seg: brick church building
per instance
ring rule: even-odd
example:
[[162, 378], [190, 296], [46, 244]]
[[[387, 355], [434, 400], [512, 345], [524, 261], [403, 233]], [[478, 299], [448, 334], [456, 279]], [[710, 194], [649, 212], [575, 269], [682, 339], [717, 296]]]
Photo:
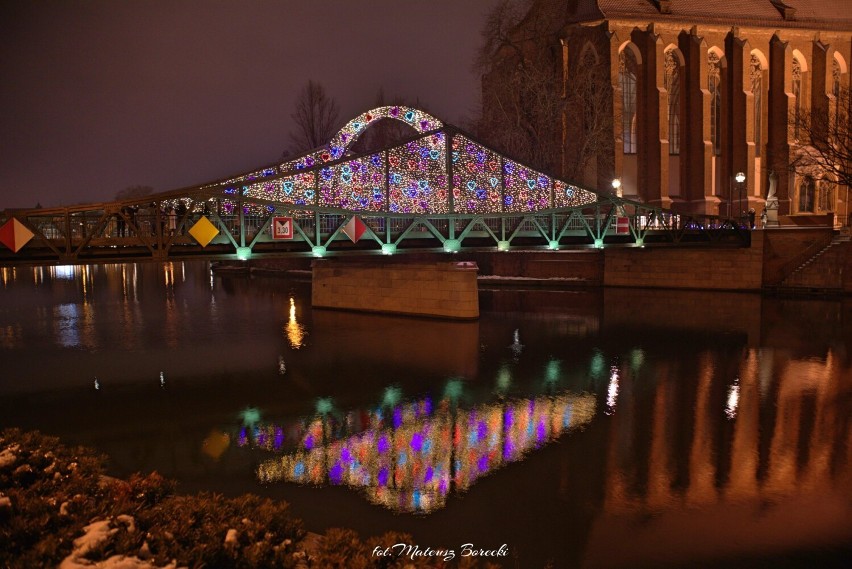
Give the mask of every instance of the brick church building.
[[[622, 183], [618, 191], [628, 197], [684, 212], [735, 216], [754, 208], [759, 213], [763, 210], [772, 171], [775, 175], [782, 224], [847, 224], [849, 189], [826, 172], [793, 170], [790, 165], [808, 146], [795, 116], [813, 112], [848, 121], [848, 110], [838, 109], [842, 90], [849, 90], [852, 58], [852, 0], [733, 0], [722, 2], [687, 0], [536, 0], [513, 32], [525, 44], [522, 50], [499, 49], [494, 59], [510, 61], [520, 53], [542, 59], [554, 75], [553, 86], [570, 92], [573, 82], [601, 81], [598, 92], [606, 93], [605, 110], [612, 135], [570, 178], [595, 188], [609, 188], [615, 178]], [[589, 113], [583, 104], [562, 104], [562, 117], [552, 116], [560, 125], [546, 143], [560, 147], [548, 169], [567, 178], [566, 162], [579, 151]], [[494, 65], [483, 78], [483, 117], [487, 118], [499, 105], [497, 89], [513, 65]], [[524, 34], [534, 21], [547, 21], [547, 31]], [[739, 172], [746, 178], [737, 182]]]

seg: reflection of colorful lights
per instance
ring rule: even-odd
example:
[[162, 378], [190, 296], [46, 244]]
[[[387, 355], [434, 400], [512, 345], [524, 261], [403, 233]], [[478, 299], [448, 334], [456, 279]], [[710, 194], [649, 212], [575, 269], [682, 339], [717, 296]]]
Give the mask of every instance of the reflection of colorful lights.
[[330, 398], [319, 398], [316, 403], [316, 409], [317, 413], [324, 415], [330, 413], [333, 408], [333, 404]]
[[601, 352], [595, 352], [590, 364], [590, 374], [593, 378], [598, 379], [602, 379], [605, 375], [605, 358]]
[[251, 407], [244, 409], [241, 413], [241, 419], [243, 424], [250, 426], [257, 424], [260, 420], [260, 413], [259, 409]]
[[[444, 506], [450, 490], [465, 491], [478, 479], [510, 462], [521, 460], [531, 451], [590, 421], [595, 409], [594, 396], [565, 394], [558, 396], [485, 405], [466, 410], [455, 408], [446, 398], [437, 404], [433, 413], [431, 402], [424, 400], [397, 405], [389, 414], [381, 410], [351, 412], [344, 422], [327, 415], [315, 419], [290, 441], [295, 452], [262, 463], [257, 472], [262, 482], [286, 481], [314, 484], [346, 485], [364, 490], [371, 501], [397, 511], [428, 512]], [[254, 429], [251, 443], [272, 450], [279, 450], [285, 437], [270, 443], [269, 432], [284, 432], [280, 426], [268, 425]], [[249, 444], [248, 437], [239, 437], [241, 447]]]
[[630, 356], [631, 366], [634, 372], [638, 371], [644, 363], [645, 355], [644, 350], [636, 348], [631, 351]]
[[401, 399], [402, 393], [400, 388], [395, 386], [391, 386], [386, 388], [383, 396], [383, 402], [385, 406], [391, 407], [395, 406], [399, 401]]
[[512, 380], [512, 376], [511, 371], [508, 366], [504, 365], [499, 369], [497, 376], [497, 391], [500, 393], [504, 393], [508, 391], [511, 385]]
[[612, 415], [614, 412], [617, 400], [619, 385], [619, 372], [617, 366], [612, 366], [611, 369], [610, 380], [607, 392], [607, 400], [606, 404], [607, 408], [604, 414]]
[[461, 396], [463, 392], [464, 387], [462, 381], [457, 379], [453, 379], [448, 381], [444, 391], [445, 398], [453, 402], [457, 402]]
[[546, 368], [545, 379], [546, 383], [555, 383], [560, 379], [561, 375], [561, 362], [558, 360], [550, 360], [547, 364]]

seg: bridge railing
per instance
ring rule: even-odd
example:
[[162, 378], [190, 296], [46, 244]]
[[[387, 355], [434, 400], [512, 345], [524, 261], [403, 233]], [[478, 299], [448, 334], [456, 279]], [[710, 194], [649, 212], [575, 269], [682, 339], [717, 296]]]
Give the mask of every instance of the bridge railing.
[[[745, 244], [747, 237], [736, 222], [716, 217], [679, 214], [627, 201], [605, 200], [589, 206], [532, 212], [528, 214], [511, 213], [422, 215], [318, 209], [244, 199], [235, 207], [216, 195], [209, 197], [170, 198], [154, 202], [102, 204], [89, 208], [81, 207], [47, 210], [0, 211], [0, 225], [14, 218], [35, 235], [31, 241], [16, 252], [0, 246], [0, 263], [15, 263], [16, 259], [52, 262], [81, 262], [92, 259], [121, 259], [124, 255], [157, 259], [190, 255], [199, 256], [234, 257], [239, 250], [262, 253], [312, 254], [320, 244], [327, 253], [357, 249], [394, 252], [395, 248], [444, 247], [446, 243], [456, 241], [452, 246], [499, 247], [503, 250], [511, 246], [536, 247], [632, 245], [730, 240]], [[272, 216], [292, 217], [296, 230], [292, 240], [280, 241], [273, 239], [270, 229]], [[357, 243], [351, 243], [342, 228], [356, 214], [371, 229], [367, 237]], [[190, 228], [205, 216], [219, 233], [210, 241], [202, 244], [188, 234]], [[172, 215], [171, 209], [176, 201], [188, 205], [183, 216]]]

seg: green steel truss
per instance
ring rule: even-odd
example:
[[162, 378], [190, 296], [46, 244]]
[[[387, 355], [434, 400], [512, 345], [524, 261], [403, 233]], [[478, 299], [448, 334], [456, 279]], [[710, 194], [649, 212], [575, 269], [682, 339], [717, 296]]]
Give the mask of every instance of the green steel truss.
[[[76, 263], [152, 259], [156, 260], [202, 258], [224, 259], [287, 255], [397, 254], [412, 251], [444, 251], [450, 253], [471, 249], [508, 251], [514, 249], [601, 248], [607, 246], [684, 245], [721, 243], [748, 244], [749, 232], [735, 222], [711, 216], [685, 215], [572, 184], [529, 170], [551, 194], [539, 193], [547, 203], [530, 211], [511, 211], [508, 202], [507, 163], [519, 166], [459, 130], [429, 117], [435, 127], [399, 144], [365, 155], [354, 154], [346, 148], [320, 149], [302, 157], [219, 181], [124, 201], [47, 209], [9, 210], [0, 211], [0, 227], [14, 218], [34, 236], [17, 253], [0, 245], [0, 264], [37, 263]], [[390, 206], [395, 168], [391, 157], [430, 138], [444, 144], [438, 171], [446, 182], [447, 204], [438, 204], [446, 213], [392, 211]], [[479, 153], [489, 152], [501, 172], [492, 177], [493, 193], [500, 192], [494, 211], [466, 212], [454, 200], [458, 154], [452, 150], [455, 137], [461, 137]], [[320, 172], [347, 172], [347, 165], [362, 167], [369, 158], [384, 169], [381, 182], [375, 189], [383, 207], [371, 209], [333, 206], [321, 198]], [[280, 193], [268, 196], [251, 188], [286, 188], [289, 180], [314, 180], [303, 193], [314, 198], [297, 203]], [[219, 232], [204, 246], [189, 234], [189, 229], [204, 215]], [[292, 217], [294, 234], [291, 240], [273, 240], [271, 229], [273, 217]], [[361, 238], [354, 243], [343, 229], [356, 216], [366, 227]], [[576, 205], [558, 208], [557, 189], [585, 197]], [[172, 207], [181, 212], [170, 220], [167, 213]]]

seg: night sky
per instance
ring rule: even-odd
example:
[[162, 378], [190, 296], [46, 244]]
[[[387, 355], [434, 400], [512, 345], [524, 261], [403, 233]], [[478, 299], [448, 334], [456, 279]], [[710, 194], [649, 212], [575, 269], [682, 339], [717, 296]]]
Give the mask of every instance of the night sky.
[[322, 83], [339, 104], [341, 123], [372, 107], [381, 86], [386, 96], [419, 100], [438, 117], [455, 125], [474, 112], [479, 100], [479, 80], [471, 68], [485, 12], [498, 0], [241, 0], [55, 1], [5, 0], [0, 7], [0, 208], [66, 205], [111, 200], [119, 190], [136, 185], [152, 186], [158, 192], [201, 183], [276, 161], [288, 145], [291, 117], [298, 91], [310, 79]]

